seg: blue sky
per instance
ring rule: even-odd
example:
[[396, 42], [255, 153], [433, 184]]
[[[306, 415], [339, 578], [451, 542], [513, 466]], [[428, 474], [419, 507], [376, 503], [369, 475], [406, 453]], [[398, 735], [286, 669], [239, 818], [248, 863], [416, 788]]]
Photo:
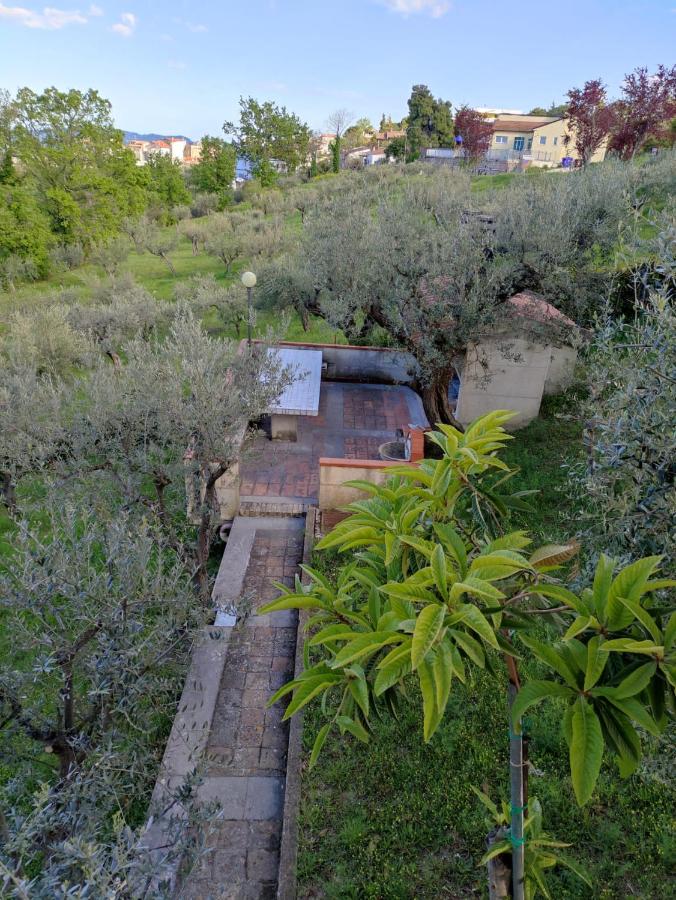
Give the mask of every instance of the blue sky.
[[241, 93], [282, 103], [321, 131], [331, 110], [344, 107], [377, 123], [382, 112], [401, 118], [413, 83], [423, 83], [452, 104], [527, 109], [563, 99], [566, 90], [600, 75], [615, 95], [625, 73], [640, 65], [674, 64], [676, 41], [676, 0], [564, 0], [536, 3], [513, 0], [230, 0], [208, 2], [127, 0], [92, 4], [78, 0], [49, 0], [53, 8], [27, 0], [0, 0], [0, 86], [12, 90], [24, 84], [37, 90], [52, 84], [62, 89], [95, 87], [112, 102], [117, 125], [130, 130], [186, 134], [194, 139], [205, 133], [219, 134], [223, 120], [235, 117]]

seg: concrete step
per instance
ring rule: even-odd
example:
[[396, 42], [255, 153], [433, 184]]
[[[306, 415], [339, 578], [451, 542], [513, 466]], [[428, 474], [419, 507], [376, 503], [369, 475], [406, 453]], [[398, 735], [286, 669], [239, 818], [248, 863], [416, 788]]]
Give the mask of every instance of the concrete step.
[[240, 495], [239, 515], [245, 517], [272, 516], [279, 517], [303, 515], [312, 507], [317, 505], [317, 499], [305, 497], [272, 496], [268, 495], [260, 496], [252, 496]]

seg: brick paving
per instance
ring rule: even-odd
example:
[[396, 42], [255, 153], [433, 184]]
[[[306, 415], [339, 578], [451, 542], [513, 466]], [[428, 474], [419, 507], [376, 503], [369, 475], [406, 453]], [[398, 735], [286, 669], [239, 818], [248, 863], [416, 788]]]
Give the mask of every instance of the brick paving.
[[366, 385], [322, 381], [318, 417], [299, 417], [297, 442], [273, 442], [264, 437], [257, 440], [249, 455], [240, 462], [241, 479], [240, 492], [242, 497], [277, 497], [318, 500], [319, 472], [318, 461], [321, 456], [330, 457], [377, 459], [379, 444], [395, 438], [398, 429], [405, 429], [408, 424], [426, 423], [419, 397], [408, 387], [380, 385]]
[[271, 530], [263, 528], [256, 531], [242, 589], [244, 604], [249, 597], [254, 605], [249, 616], [233, 628], [208, 742], [204, 798], [220, 800], [224, 818], [210, 839], [210, 849], [187, 879], [180, 895], [188, 900], [224, 900], [228, 898], [272, 898], [276, 895], [288, 741], [288, 723], [282, 723], [283, 703], [266, 709], [270, 695], [293, 676], [297, 620], [296, 611], [284, 611], [261, 616], [255, 610], [279, 594], [272, 581], [292, 585], [303, 553], [303, 519], [288, 518], [282, 527]]

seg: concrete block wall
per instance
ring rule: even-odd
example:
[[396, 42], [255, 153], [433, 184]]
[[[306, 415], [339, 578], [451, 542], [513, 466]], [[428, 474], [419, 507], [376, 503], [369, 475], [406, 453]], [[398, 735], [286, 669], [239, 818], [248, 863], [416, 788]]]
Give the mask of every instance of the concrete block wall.
[[563, 392], [570, 386], [573, 380], [575, 368], [577, 361], [577, 350], [569, 346], [556, 347], [551, 346], [551, 360], [544, 386], [544, 395], [548, 396]]
[[481, 344], [472, 344], [468, 346], [456, 412], [457, 419], [463, 424], [468, 424], [479, 416], [496, 409], [514, 410], [517, 414], [507, 426], [511, 428], [523, 427], [538, 415], [551, 360], [551, 348], [519, 338], [508, 338], [493, 337], [482, 340]]

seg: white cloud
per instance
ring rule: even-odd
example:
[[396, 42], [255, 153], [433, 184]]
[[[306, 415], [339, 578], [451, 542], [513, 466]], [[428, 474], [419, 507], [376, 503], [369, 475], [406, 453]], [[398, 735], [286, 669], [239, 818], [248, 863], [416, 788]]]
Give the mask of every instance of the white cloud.
[[124, 37], [130, 37], [134, 32], [138, 21], [136, 16], [130, 12], [121, 13], [120, 21], [112, 26], [112, 31]]
[[28, 28], [47, 30], [57, 30], [72, 24], [84, 25], [88, 21], [87, 17], [78, 10], [69, 11], [46, 7], [40, 12], [22, 7], [10, 7], [0, 3], [0, 19], [5, 19]]
[[450, 0], [379, 0], [379, 2], [391, 11], [407, 17], [410, 15], [421, 13], [429, 15], [434, 18], [438, 18], [442, 16], [450, 10], [451, 4]]
[[169, 60], [168, 67], [172, 69], [181, 71], [187, 69], [187, 65], [185, 62], [177, 60]]
[[88, 12], [89, 16], [94, 17], [99, 17], [104, 15], [104, 10], [97, 5], [91, 4]]
[[173, 21], [176, 25], [180, 26], [193, 33], [204, 33], [208, 31], [208, 27], [206, 25], [199, 23], [195, 23], [179, 18], [174, 18]]

